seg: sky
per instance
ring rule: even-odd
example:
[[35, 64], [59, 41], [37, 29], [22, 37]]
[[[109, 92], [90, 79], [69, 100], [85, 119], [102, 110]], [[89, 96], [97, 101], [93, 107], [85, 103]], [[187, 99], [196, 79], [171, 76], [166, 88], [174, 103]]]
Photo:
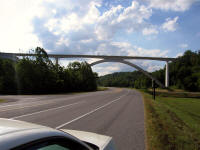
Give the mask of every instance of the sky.
[[[28, 52], [38, 46], [43, 47], [48, 53], [63, 54], [82, 54], [105, 55], [132, 56], [175, 57], [181, 56], [188, 49], [195, 51], [200, 49], [200, 0], [78, 0], [4, 0], [0, 0], [0, 52]], [[117, 63], [103, 63], [93, 67], [93, 70], [100, 75], [121, 71], [132, 71], [135, 69], [126, 65]], [[165, 63], [156, 61], [131, 60], [131, 62], [150, 72], [157, 70], [164, 67]], [[67, 65], [73, 59], [68, 60], [60, 60], [60, 65]], [[96, 59], [86, 59], [90, 63]], [[77, 59], [80, 61], [85, 61], [85, 59]]]

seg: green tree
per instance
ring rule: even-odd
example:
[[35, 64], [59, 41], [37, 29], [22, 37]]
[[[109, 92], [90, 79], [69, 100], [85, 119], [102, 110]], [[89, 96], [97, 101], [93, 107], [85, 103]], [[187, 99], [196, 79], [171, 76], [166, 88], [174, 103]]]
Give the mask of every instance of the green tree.
[[5, 59], [1, 59], [0, 57], [0, 93], [5, 94], [12, 94], [16, 93], [16, 82], [15, 78], [16, 80], [15, 67], [15, 63], [11, 60]]

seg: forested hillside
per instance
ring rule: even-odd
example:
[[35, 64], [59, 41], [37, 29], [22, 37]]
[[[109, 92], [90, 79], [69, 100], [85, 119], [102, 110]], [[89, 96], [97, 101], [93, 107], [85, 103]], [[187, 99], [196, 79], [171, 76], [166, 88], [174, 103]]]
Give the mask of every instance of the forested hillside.
[[[190, 91], [200, 91], [200, 51], [194, 52], [193, 52], [189, 50], [185, 52], [183, 56], [179, 57], [174, 61], [169, 63], [169, 67], [170, 85], [171, 87], [176, 88], [182, 89]], [[152, 87], [151, 86], [151, 80], [145, 76], [145, 75], [138, 71], [133, 71], [135, 72], [125, 72], [115, 73], [99, 77], [98, 84], [102, 86], [108, 86], [125, 87], [146, 88]], [[165, 68], [162, 69], [151, 73], [151, 74], [164, 84], [165, 78]]]
[[80, 63], [78, 62], [71, 63], [66, 67], [62, 67], [58, 65], [53, 64], [51, 60], [49, 59], [47, 54], [44, 49], [37, 47], [35, 50], [36, 57], [25, 57], [14, 62], [14, 61], [6, 59], [0, 59], [0, 94], [18, 94], [51, 93], [69, 92], [76, 91], [89, 91], [96, 90], [97, 86], [96, 82], [97, 74], [92, 72], [90, 65], [85, 62]]
[[133, 71], [135, 72], [122, 72], [110, 74], [103, 76], [99, 77], [98, 82], [98, 83], [100, 86], [104, 86], [113, 87], [111, 86], [118, 87], [129, 87], [142, 88], [146, 88], [150, 86], [151, 86], [151, 80], [150, 80], [142, 73], [138, 71]]

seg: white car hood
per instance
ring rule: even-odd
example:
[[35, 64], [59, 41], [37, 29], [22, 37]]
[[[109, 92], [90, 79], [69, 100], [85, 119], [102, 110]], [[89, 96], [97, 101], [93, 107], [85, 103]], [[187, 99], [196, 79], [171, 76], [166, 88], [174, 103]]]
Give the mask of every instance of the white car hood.
[[82, 131], [75, 130], [59, 129], [71, 135], [76, 137], [82, 141], [88, 142], [93, 144], [99, 147], [100, 149], [101, 150], [114, 150], [114, 146], [113, 144], [112, 137], [107, 136], [94, 133]]

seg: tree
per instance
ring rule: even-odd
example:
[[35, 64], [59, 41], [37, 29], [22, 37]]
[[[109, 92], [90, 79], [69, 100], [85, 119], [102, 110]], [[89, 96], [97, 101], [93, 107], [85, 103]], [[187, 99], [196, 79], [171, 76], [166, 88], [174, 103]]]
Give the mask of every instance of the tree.
[[17, 89], [16, 82], [15, 65], [15, 64], [12, 60], [4, 59], [0, 59], [0, 71], [1, 69], [0, 74], [0, 93], [5, 94], [12, 94], [16, 93], [16, 87]]

